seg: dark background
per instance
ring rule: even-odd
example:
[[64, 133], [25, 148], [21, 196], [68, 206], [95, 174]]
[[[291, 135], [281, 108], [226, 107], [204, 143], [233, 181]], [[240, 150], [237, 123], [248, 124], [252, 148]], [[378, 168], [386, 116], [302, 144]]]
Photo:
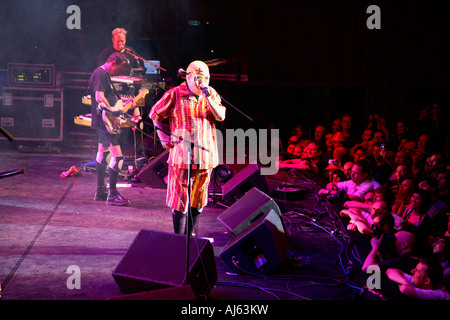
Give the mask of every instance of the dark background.
[[[20, 0], [1, 2], [0, 24], [1, 36], [0, 68], [5, 69], [8, 62], [55, 63], [58, 71], [78, 71], [91, 72], [96, 66], [101, 50], [111, 44], [111, 30], [117, 27], [128, 29], [128, 44], [148, 60], [161, 60], [161, 65], [168, 70], [162, 76], [176, 79], [177, 68], [186, 68], [191, 60], [225, 58], [227, 63], [211, 68], [211, 73], [248, 74], [248, 82], [211, 81], [211, 85], [229, 102], [256, 120], [251, 123], [230, 107], [226, 125], [233, 128], [259, 127], [273, 121], [284, 137], [292, 133], [295, 125], [300, 123], [313, 130], [318, 122], [329, 124], [333, 118], [348, 112], [355, 116], [355, 124], [360, 129], [367, 125], [369, 114], [376, 112], [386, 119], [392, 129], [398, 119], [406, 119], [412, 126], [425, 104], [440, 103], [442, 112], [447, 112], [449, 100], [449, 73], [450, 5], [444, 2], [422, 1], [373, 1], [213, 0], [143, 0], [39, 1]], [[381, 30], [370, 30], [366, 27], [367, 7], [373, 3], [381, 8]], [[77, 4], [81, 10], [81, 30], [67, 30], [67, 6]], [[188, 21], [201, 21], [199, 26], [191, 25]]]

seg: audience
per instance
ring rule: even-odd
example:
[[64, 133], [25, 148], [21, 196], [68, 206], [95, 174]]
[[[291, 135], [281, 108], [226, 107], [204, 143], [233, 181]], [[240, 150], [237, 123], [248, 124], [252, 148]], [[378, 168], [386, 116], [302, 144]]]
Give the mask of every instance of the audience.
[[[415, 125], [410, 126], [406, 121], [402, 120], [392, 123], [394, 127], [390, 130], [388, 121], [376, 114], [369, 115], [369, 124], [360, 132], [355, 128], [352, 115], [347, 114], [335, 119], [329, 128], [319, 124], [315, 128], [313, 140], [303, 149], [298, 145], [298, 141], [308, 140], [302, 135], [296, 135], [295, 146], [288, 145], [288, 150], [302, 149], [282, 162], [279, 167], [297, 170], [307, 170], [326, 179], [328, 183], [325, 188], [319, 190], [318, 194], [330, 200], [339, 194], [342, 207], [341, 218], [347, 225], [349, 232], [357, 232], [368, 236], [372, 245], [372, 250], [365, 258], [361, 271], [365, 272], [368, 266], [376, 264], [381, 267], [384, 289], [383, 293], [396, 299], [412, 298], [419, 299], [448, 299], [450, 272], [450, 244], [449, 175], [450, 171], [448, 137], [448, 123], [442, 115], [438, 104], [425, 109]], [[433, 264], [433, 256], [439, 263], [440, 269]], [[304, 133], [305, 127], [300, 127]]]

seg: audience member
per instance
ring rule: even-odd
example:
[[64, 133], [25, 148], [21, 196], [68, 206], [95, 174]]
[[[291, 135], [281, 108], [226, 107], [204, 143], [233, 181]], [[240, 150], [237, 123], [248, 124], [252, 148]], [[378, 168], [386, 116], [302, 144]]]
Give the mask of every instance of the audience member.
[[444, 169], [444, 163], [443, 159], [442, 154], [438, 153], [436, 153], [431, 155], [431, 156], [427, 162], [426, 174], [433, 177], [437, 179], [437, 177], [438, 173]]
[[289, 138], [288, 143], [291, 142], [300, 143], [301, 141], [306, 139], [306, 134], [305, 127], [302, 125], [300, 124], [296, 126], [294, 131], [294, 135]]
[[331, 126], [331, 132], [333, 135], [338, 132], [341, 132], [342, 130], [341, 121], [342, 123], [341, 118], [337, 118], [333, 120]]
[[403, 297], [399, 293], [398, 288], [387, 276], [386, 272], [388, 269], [395, 268], [405, 272], [410, 272], [417, 264], [418, 259], [415, 253], [416, 243], [416, 239], [413, 233], [401, 230], [394, 234], [395, 236], [395, 243], [396, 255], [392, 258], [383, 260], [380, 254], [380, 248], [383, 242], [383, 240], [386, 241], [385, 237], [388, 238], [393, 237], [389, 234], [384, 234], [379, 237], [373, 237], [371, 240], [371, 250], [366, 257], [363, 263], [362, 271], [366, 273], [370, 266], [378, 266], [380, 271], [380, 292], [385, 296], [392, 299], [400, 299]]
[[450, 300], [450, 294], [444, 290], [441, 284], [443, 276], [443, 270], [437, 259], [425, 258], [421, 258], [414, 269], [411, 271], [412, 275], [406, 272], [395, 268], [391, 268], [386, 271], [386, 273], [389, 279], [399, 284], [399, 289], [401, 293], [408, 297], [419, 300]]
[[392, 172], [393, 171], [391, 167], [385, 159], [387, 153], [384, 146], [378, 142], [374, 142], [372, 149], [372, 156], [374, 163], [373, 169], [372, 178], [382, 185], [387, 183]]
[[341, 121], [342, 133], [345, 139], [344, 142], [343, 146], [347, 148], [348, 149], [352, 148], [357, 142], [358, 140], [358, 136], [353, 127], [353, 119], [352, 115], [348, 114], [344, 114], [342, 117]]
[[414, 186], [412, 179], [408, 178], [402, 181], [399, 191], [396, 196], [392, 211], [397, 215], [402, 218], [404, 218], [406, 209], [409, 207], [411, 200], [412, 195], [415, 189]]
[[346, 177], [345, 181], [346, 180], [350, 180], [351, 178], [351, 170], [354, 164], [355, 163], [351, 161], [347, 161], [344, 165], [343, 167], [343, 171]]
[[371, 172], [370, 163], [366, 160], [363, 159], [356, 162], [352, 168], [351, 180], [336, 183], [332, 182], [328, 183], [325, 189], [319, 190], [319, 194], [327, 194], [340, 192], [344, 192], [350, 200], [356, 200], [363, 201], [364, 197], [368, 192], [373, 191], [374, 187], [371, 181]]
[[443, 285], [447, 292], [450, 292], [450, 237], [446, 236], [438, 239], [434, 242], [433, 247], [433, 254], [439, 261], [443, 269]]
[[364, 156], [367, 150], [365, 147], [359, 146], [358, 147], [354, 149], [353, 156], [353, 160], [354, 164], [357, 160], [364, 158]]
[[397, 120], [395, 133], [393, 137], [391, 137], [390, 141], [390, 145], [393, 151], [394, 150], [400, 150], [398, 149], [401, 144], [402, 140], [406, 140], [407, 141], [411, 140], [411, 138], [409, 132], [409, 128], [406, 122], [404, 121], [398, 121]]
[[438, 195], [439, 199], [440, 199], [447, 204], [447, 207], [450, 207], [449, 204], [449, 177], [450, 171], [448, 170], [442, 170], [437, 174], [438, 186]]
[[320, 147], [319, 143], [315, 142], [310, 142], [306, 148], [305, 148], [303, 153], [303, 157], [299, 158], [286, 160], [281, 162], [279, 166], [281, 168], [288, 168], [309, 170], [315, 174], [319, 174], [323, 177], [325, 170], [325, 164], [322, 159], [321, 155], [322, 155], [323, 151]]
[[326, 138], [325, 140], [326, 134], [326, 126], [322, 124], [320, 124], [315, 127], [315, 128], [313, 141], [317, 142], [322, 150], [325, 150], [326, 146]]
[[418, 149], [417, 149], [412, 152], [411, 156], [412, 162], [411, 169], [413, 181], [418, 182], [425, 174], [426, 154], [422, 151]]
[[386, 185], [391, 188], [395, 193], [396, 194], [398, 193], [401, 187], [402, 182], [406, 179], [411, 179], [411, 173], [408, 166], [402, 164], [397, 166]]
[[431, 219], [433, 225], [432, 228], [432, 235], [436, 237], [440, 237], [444, 235], [447, 229], [448, 222], [447, 213], [449, 209], [445, 203], [439, 199], [437, 195], [438, 189], [438, 182], [436, 178], [430, 176], [426, 176], [418, 183], [418, 188], [428, 191], [431, 195], [431, 203], [429, 208], [426, 213]]

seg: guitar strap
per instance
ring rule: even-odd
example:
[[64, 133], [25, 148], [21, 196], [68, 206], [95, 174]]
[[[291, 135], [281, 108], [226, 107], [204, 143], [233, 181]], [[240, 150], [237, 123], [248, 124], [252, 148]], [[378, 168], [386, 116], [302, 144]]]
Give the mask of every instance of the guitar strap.
[[105, 71], [107, 73], [109, 82], [113, 90], [113, 92], [118, 100], [122, 99], [121, 98], [120, 94], [119, 94], [114, 86], [114, 85], [109, 74]]

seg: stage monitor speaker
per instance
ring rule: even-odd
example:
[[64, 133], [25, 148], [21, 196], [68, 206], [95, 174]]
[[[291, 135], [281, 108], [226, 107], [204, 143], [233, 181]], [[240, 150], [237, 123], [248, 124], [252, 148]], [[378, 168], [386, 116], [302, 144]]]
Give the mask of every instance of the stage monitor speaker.
[[274, 210], [270, 210], [267, 214], [257, 220], [253, 224], [238, 235], [231, 239], [221, 252], [220, 257], [228, 268], [233, 272], [239, 273], [243, 271], [252, 274], [262, 275], [270, 272], [277, 267], [282, 264], [289, 250], [289, 246], [282, 222], [278, 214]]
[[186, 278], [186, 236], [177, 234], [141, 229], [112, 274], [121, 291], [128, 294], [137, 292], [157, 290], [172, 287], [179, 287], [189, 284], [197, 297], [210, 295], [211, 291], [217, 280], [217, 273], [214, 252], [211, 243], [206, 239], [190, 238], [189, 272]]
[[172, 287], [164, 289], [156, 290], [134, 293], [131, 294], [108, 298], [107, 300], [196, 300], [196, 297], [190, 285], [185, 286], [177, 287]]
[[151, 187], [156, 188], [161, 188], [163, 189], [167, 187], [168, 167], [167, 161], [169, 156], [169, 150], [166, 150], [160, 154], [149, 162], [146, 166], [145, 165], [137, 175], [140, 180], [145, 184]]
[[269, 190], [267, 182], [261, 174], [260, 166], [257, 164], [250, 164], [225, 183], [222, 187], [223, 201], [230, 205], [237, 201], [240, 198], [248, 191], [254, 187], [256, 187], [265, 193], [269, 193]]
[[248, 227], [254, 222], [272, 210], [278, 215], [281, 221], [281, 212], [276, 202], [270, 197], [257, 188], [255, 187], [250, 190], [230, 207], [218, 216], [217, 219], [224, 225], [228, 232], [237, 235]]

